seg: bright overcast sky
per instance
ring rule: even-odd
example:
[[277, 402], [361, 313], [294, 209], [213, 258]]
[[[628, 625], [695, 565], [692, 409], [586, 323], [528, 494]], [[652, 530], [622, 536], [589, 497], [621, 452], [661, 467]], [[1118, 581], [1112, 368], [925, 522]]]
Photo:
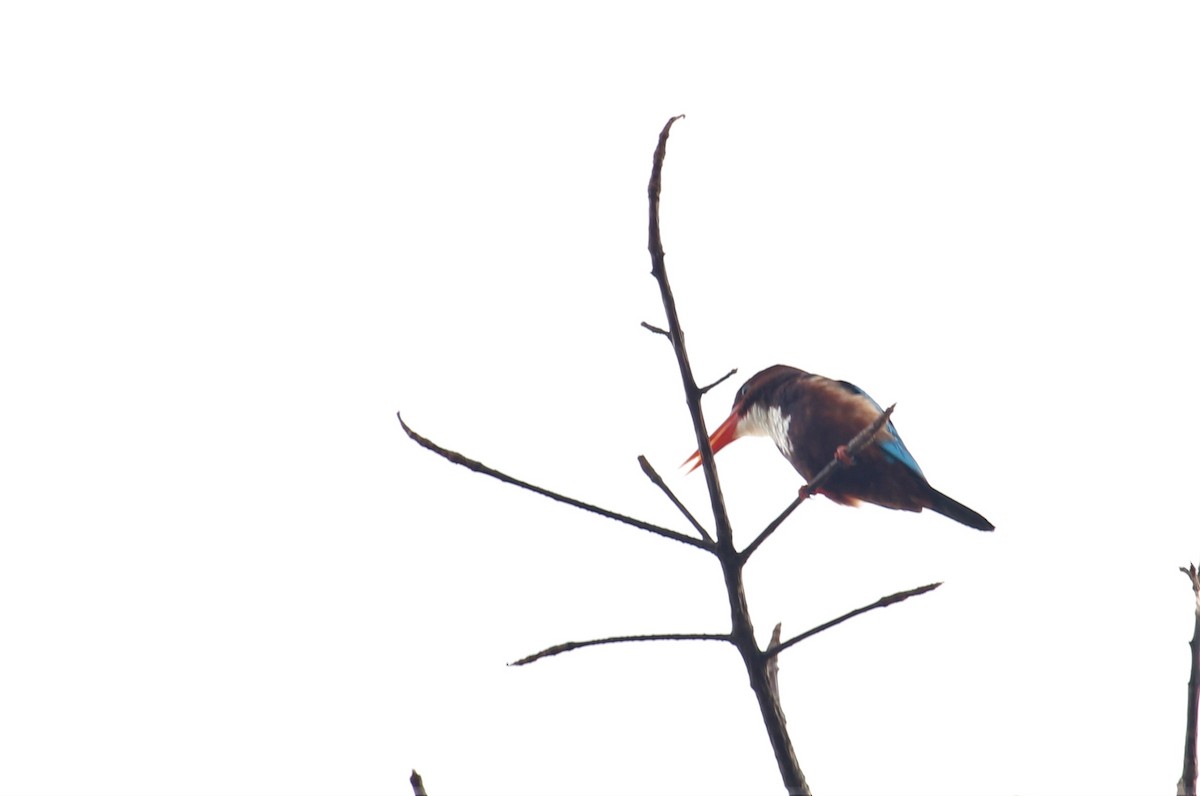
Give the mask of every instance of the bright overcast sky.
[[[679, 112], [664, 171], [663, 241], [698, 379], [740, 371], [706, 400], [710, 428], [724, 418], [738, 383], [777, 361], [857, 383], [886, 406], [933, 485], [991, 518], [998, 530], [983, 535], [936, 515], [806, 503], [760, 551], [745, 572], [757, 633], [797, 633], [883, 595], [939, 580], [941, 590], [836, 627], [781, 656], [780, 689], [798, 759], [818, 794], [1171, 794], [1180, 773], [1193, 597], [1177, 567], [1197, 559], [1196, 267], [1200, 259], [1200, 11], [1194, 2], [716, 4], [155, 3], [5, 3], [0, 27], [0, 794], [402, 794], [415, 767], [433, 794], [782, 793], [779, 776], [737, 653], [715, 642], [622, 645], [574, 652], [518, 669], [504, 664], [558, 642], [619, 634], [727, 631], [728, 611], [716, 562], [697, 550], [508, 487], [433, 456], [404, 437], [394, 412], [431, 439], [526, 480], [682, 531], [688, 526], [637, 468], [643, 453], [706, 521], [703, 480], [675, 468], [695, 448], [670, 347], [638, 325], [664, 323], [646, 252], [646, 182], [658, 130]], [[721, 453], [719, 471], [741, 545], [789, 503], [801, 480], [766, 440], [746, 440]]]

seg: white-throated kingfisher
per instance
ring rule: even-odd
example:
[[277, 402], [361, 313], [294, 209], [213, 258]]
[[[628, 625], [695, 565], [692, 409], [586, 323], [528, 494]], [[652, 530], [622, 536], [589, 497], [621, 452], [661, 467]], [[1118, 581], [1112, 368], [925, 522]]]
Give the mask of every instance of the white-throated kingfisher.
[[[893, 509], [919, 512], [927, 508], [967, 526], [984, 531], [994, 530], [994, 526], [980, 514], [932, 488], [890, 421], [880, 430], [874, 442], [847, 461], [845, 445], [880, 416], [882, 409], [865, 392], [849, 382], [833, 380], [784, 365], [774, 365], [753, 376], [736, 392], [731, 414], [709, 438], [714, 453], [741, 436], [767, 436], [807, 482], [835, 457], [850, 465], [839, 468], [817, 491], [838, 503], [853, 506], [862, 501]], [[699, 450], [684, 463], [693, 463], [690, 472], [700, 466]]]

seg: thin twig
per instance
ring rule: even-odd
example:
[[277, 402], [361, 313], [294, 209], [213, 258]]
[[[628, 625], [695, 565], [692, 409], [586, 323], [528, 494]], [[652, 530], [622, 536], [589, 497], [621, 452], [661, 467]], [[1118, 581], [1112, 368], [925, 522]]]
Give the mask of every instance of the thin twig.
[[[797, 498], [748, 545], [740, 554], [740, 560], [744, 563], [766, 539], [770, 537], [788, 516], [823, 485], [837, 470], [844, 466], [841, 460], [835, 456], [809, 483], [802, 487]], [[888, 421], [897, 404], [893, 403], [876, 418], [872, 423], [857, 434], [846, 447], [847, 454], [852, 457], [871, 444], [877, 434]]]
[[738, 368], [733, 368], [726, 374], [715, 381], [704, 387], [699, 390], [701, 395], [705, 394], [715, 387], [719, 385], [734, 375], [738, 372]]
[[643, 321], [640, 325], [650, 331], [670, 338], [670, 332]]
[[582, 648], [606, 644], [646, 641], [707, 640], [733, 642], [730, 634], [711, 634], [695, 633], [693, 634], [661, 634], [620, 636], [577, 642], [568, 642], [556, 645], [509, 664], [511, 666], [522, 666], [544, 658]]
[[943, 582], [938, 582], [886, 596], [869, 605], [856, 609], [796, 636], [782, 643], [774, 643], [763, 654], [768, 657], [773, 657], [790, 647], [821, 632], [859, 615], [878, 608], [883, 608], [902, 601], [908, 598], [929, 592], [939, 587]]
[[410, 778], [410, 783], [414, 793], [414, 796], [428, 796], [424, 787], [422, 778], [415, 769], [413, 769]]
[[672, 530], [655, 525], [578, 500], [520, 480], [455, 452], [441, 447], [413, 431], [404, 421], [398, 411], [397, 416], [406, 434], [421, 446], [456, 464], [555, 500], [653, 533], [704, 550], [709, 550], [710, 546], [703, 541]]
[[1190, 673], [1187, 692], [1187, 714], [1183, 768], [1183, 772], [1176, 791], [1181, 796], [1197, 796], [1197, 714], [1200, 707], [1200, 577], [1194, 564], [1189, 564], [1188, 568], [1179, 567], [1190, 578], [1196, 601], [1194, 632], [1190, 645], [1191, 654]]
[[679, 510], [698, 532], [709, 544], [713, 544], [713, 539], [706, 530], [672, 491], [648, 461], [644, 455], [639, 455], [638, 460], [642, 470], [652, 482], [661, 489], [668, 498]]

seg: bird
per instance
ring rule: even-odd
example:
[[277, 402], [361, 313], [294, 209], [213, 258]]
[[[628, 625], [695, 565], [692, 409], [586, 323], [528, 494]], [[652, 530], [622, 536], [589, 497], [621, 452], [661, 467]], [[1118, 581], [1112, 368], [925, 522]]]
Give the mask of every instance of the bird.
[[[979, 513], [933, 488], [889, 419], [871, 444], [850, 458], [845, 445], [880, 416], [883, 410], [867, 393], [850, 382], [834, 380], [785, 365], [774, 365], [754, 375], [741, 386], [734, 397], [731, 414], [708, 439], [714, 453], [742, 436], [767, 436], [808, 483], [832, 460], [836, 458], [844, 464], [817, 491], [837, 503], [852, 506], [865, 502], [892, 509], [919, 512], [927, 508], [966, 526], [983, 531], [993, 531], [995, 526]], [[698, 450], [685, 463], [693, 471], [701, 464]]]

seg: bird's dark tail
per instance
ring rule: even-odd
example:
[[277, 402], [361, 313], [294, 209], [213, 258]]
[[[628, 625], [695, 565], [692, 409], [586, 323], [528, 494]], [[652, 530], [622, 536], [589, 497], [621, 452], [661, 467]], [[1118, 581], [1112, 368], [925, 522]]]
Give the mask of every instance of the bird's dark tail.
[[994, 531], [994, 526], [988, 520], [978, 513], [966, 506], [931, 488], [930, 489], [931, 502], [929, 507], [934, 511], [969, 527], [983, 531]]

